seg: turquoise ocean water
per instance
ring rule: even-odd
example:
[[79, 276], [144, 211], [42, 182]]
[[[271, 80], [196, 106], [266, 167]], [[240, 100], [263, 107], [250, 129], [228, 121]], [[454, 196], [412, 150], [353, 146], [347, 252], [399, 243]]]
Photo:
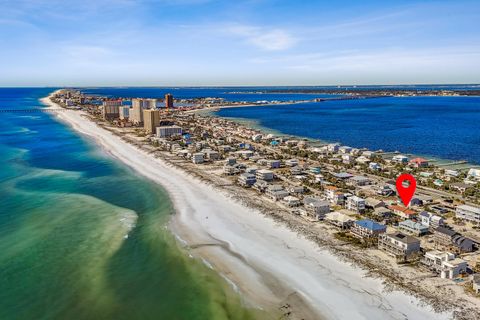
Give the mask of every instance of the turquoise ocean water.
[[[42, 113], [2, 112], [0, 116], [0, 235], [0, 319], [251, 319], [259, 316], [243, 306], [239, 297], [217, 274], [198, 261], [190, 258], [177, 244], [172, 235], [164, 228], [173, 211], [171, 204], [164, 190], [140, 177], [123, 165], [110, 158], [87, 139], [82, 138], [65, 125], [58, 122], [50, 115]], [[0, 92], [0, 109], [13, 109], [40, 106], [38, 99], [48, 94], [52, 89], [2, 88]]]

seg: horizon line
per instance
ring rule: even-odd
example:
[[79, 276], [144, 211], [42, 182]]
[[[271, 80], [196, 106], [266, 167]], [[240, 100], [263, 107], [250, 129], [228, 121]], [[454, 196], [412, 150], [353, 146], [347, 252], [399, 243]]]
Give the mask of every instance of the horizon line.
[[239, 85], [92, 85], [70, 86], [72, 85], [62, 86], [53, 85], [41, 86], [30, 85], [24, 86], [0, 86], [0, 88], [51, 88], [123, 88], [193, 88], [216, 88], [220, 87], [224, 88], [233, 87], [231, 88], [242, 87], [309, 87], [313, 88], [318, 87], [330, 87], [334, 88], [343, 87], [363, 87], [380, 86], [387, 87], [410, 86], [480, 86], [480, 82], [476, 83], [423, 83], [407, 84], [403, 83], [395, 84], [346, 84], [336, 85], [332, 84], [326, 85], [300, 85], [296, 84], [288, 85], [249, 85], [245, 84]]

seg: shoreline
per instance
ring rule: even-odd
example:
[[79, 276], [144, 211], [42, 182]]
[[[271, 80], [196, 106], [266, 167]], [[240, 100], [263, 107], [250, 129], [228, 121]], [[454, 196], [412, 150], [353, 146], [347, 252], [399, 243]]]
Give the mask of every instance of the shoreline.
[[[264, 126], [260, 123], [259, 119], [242, 118], [237, 117], [223, 116], [215, 114], [222, 109], [236, 108], [236, 106], [224, 106], [220, 108], [198, 109], [200, 110], [194, 110], [202, 115], [214, 117], [232, 121], [242, 125], [254, 124], [253, 128], [260, 131], [264, 134], [273, 134], [282, 137], [291, 137], [297, 139], [304, 140], [322, 145], [335, 144], [339, 144], [343, 146], [347, 146], [363, 150], [367, 150], [377, 152], [377, 150], [373, 150], [369, 147], [365, 147], [350, 145], [341, 141], [330, 141], [319, 138], [315, 138], [288, 133]], [[450, 167], [458, 165], [463, 165], [469, 168], [480, 168], [480, 163], [470, 162], [463, 160], [444, 158], [432, 155], [404, 152], [399, 150], [391, 151], [382, 149], [382, 152], [386, 154], [401, 154], [416, 157], [421, 157], [440, 165], [447, 169], [451, 169]], [[246, 105], [243, 107], [265, 107], [274, 106], [278, 104], [271, 104], [267, 105]], [[444, 163], [449, 163], [460, 162], [465, 161], [467, 162], [460, 164], [453, 164], [447, 167]], [[466, 170], [467, 168], [452, 168], [456, 170]], [[292, 103], [284, 103], [287, 104], [294, 104]]]
[[[163, 186], [171, 198], [177, 212], [173, 217], [169, 226], [171, 230], [188, 243], [192, 250], [207, 261], [234, 283], [250, 302], [258, 302], [262, 306], [277, 307], [282, 298], [287, 299], [291, 293], [298, 293], [288, 300], [294, 303], [294, 313], [302, 311], [309, 304], [311, 310], [304, 319], [317, 319], [320, 314], [327, 319], [344, 318], [395, 319], [399, 318], [420, 319], [437, 319], [450, 318], [450, 314], [435, 312], [416, 298], [398, 291], [386, 293], [382, 280], [368, 277], [368, 272], [355, 267], [303, 237], [257, 212], [235, 201], [224, 192], [207, 184], [177, 168], [123, 141], [117, 136], [82, 117], [82, 112], [68, 110], [57, 115], [75, 130], [94, 139], [104, 150], [141, 174]], [[54, 105], [51, 101], [41, 100], [49, 105]], [[351, 308], [343, 308], [347, 302]]]

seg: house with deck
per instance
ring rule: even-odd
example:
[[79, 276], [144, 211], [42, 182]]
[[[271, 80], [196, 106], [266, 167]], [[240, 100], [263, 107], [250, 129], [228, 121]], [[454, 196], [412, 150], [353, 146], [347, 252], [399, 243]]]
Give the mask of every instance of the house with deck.
[[398, 260], [402, 260], [403, 261], [407, 260], [420, 252], [420, 240], [416, 238], [399, 232], [395, 232], [390, 234], [384, 233], [379, 236], [378, 245], [379, 249], [394, 257]]
[[399, 230], [411, 235], [420, 236], [427, 234], [429, 232], [429, 228], [422, 224], [414, 221], [412, 220], [403, 220], [405, 221], [401, 221], [398, 225]]
[[335, 226], [343, 230], [350, 229], [355, 221], [353, 218], [346, 214], [336, 211], [333, 212], [327, 213], [325, 216], [325, 221], [330, 224]]
[[386, 233], [386, 226], [371, 220], [365, 219], [363, 220], [359, 220], [354, 222], [350, 230], [353, 236], [361, 239], [376, 238], [381, 234]]
[[462, 259], [458, 258], [457, 259], [453, 253], [438, 251], [440, 250], [435, 250], [426, 252], [424, 257], [421, 261], [424, 266], [435, 272], [440, 274], [441, 278], [449, 279], [453, 279], [463, 274], [466, 274], [468, 265], [466, 261]]

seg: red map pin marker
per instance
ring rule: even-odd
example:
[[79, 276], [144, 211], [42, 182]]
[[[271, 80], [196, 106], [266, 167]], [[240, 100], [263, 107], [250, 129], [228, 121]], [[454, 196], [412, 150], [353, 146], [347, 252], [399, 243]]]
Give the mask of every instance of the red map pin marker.
[[[398, 193], [404, 204], [407, 208], [415, 192], [416, 188], [416, 181], [414, 177], [412, 175], [408, 174], [402, 174], [397, 178], [396, 183], [397, 193]], [[407, 187], [402, 184], [406, 181], [410, 182], [408, 187]]]

